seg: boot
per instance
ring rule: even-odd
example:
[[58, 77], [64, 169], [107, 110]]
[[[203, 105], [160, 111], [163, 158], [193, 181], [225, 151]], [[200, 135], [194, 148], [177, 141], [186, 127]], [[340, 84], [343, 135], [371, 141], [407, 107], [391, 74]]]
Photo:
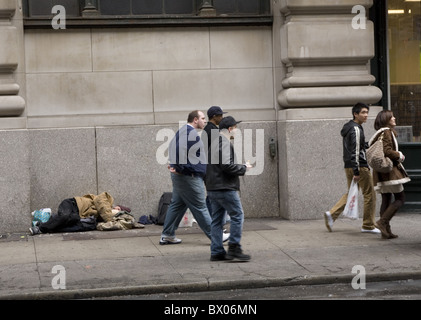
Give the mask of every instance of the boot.
[[396, 236], [392, 234], [390, 228], [390, 224], [389, 226], [390, 221], [397, 211], [398, 209], [392, 203], [383, 213], [380, 218], [376, 223], [377, 228], [381, 231], [382, 237], [382, 238], [389, 239], [395, 238], [393, 237]]
[[381, 217], [375, 224], [375, 225], [381, 232], [381, 234], [383, 239], [388, 239], [390, 238], [390, 234], [387, 230], [387, 226], [385, 222], [384, 222]]
[[230, 244], [232, 243], [229, 244], [228, 253], [226, 254], [226, 258], [229, 260], [231, 260], [235, 258], [241, 261], [247, 261], [251, 259], [250, 255], [243, 254], [241, 247], [239, 244]]
[[387, 228], [387, 230], [390, 235], [390, 239], [397, 238], [398, 238], [398, 235], [392, 233], [391, 228], [389, 223], [386, 228]]

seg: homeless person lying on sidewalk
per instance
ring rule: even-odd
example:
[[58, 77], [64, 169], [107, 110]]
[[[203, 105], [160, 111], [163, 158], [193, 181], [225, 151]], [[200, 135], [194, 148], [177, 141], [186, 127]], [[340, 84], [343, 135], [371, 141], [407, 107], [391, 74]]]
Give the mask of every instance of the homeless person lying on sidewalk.
[[59, 206], [57, 214], [53, 214], [46, 223], [37, 222], [35, 226], [29, 228], [32, 235], [43, 233], [72, 232], [95, 230], [109, 231], [114, 230], [125, 230], [135, 228], [143, 228], [144, 226], [136, 222], [134, 218], [131, 214], [131, 209], [123, 206], [113, 206], [114, 199], [109, 193], [105, 192], [98, 195], [88, 194], [81, 197], [68, 198], [62, 201]]

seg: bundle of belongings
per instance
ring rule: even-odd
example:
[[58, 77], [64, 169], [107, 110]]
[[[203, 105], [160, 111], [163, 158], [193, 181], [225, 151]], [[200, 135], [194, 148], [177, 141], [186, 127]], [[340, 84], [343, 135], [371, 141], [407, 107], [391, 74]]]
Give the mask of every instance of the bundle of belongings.
[[47, 221], [36, 220], [34, 215], [33, 226], [29, 229], [32, 235], [42, 233], [71, 232], [95, 230], [95, 229], [103, 231], [124, 230], [135, 228], [142, 228], [145, 226], [136, 222], [132, 214], [130, 208], [123, 206], [113, 206], [114, 199], [108, 192], [104, 192], [98, 195], [88, 194], [80, 197], [76, 197], [63, 200], [60, 204], [57, 213], [50, 216]]

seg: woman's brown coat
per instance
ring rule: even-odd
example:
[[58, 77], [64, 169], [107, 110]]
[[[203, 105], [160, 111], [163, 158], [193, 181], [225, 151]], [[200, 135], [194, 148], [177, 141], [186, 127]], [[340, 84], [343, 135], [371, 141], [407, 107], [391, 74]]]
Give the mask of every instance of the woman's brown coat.
[[391, 172], [387, 173], [383, 173], [377, 172], [373, 170], [373, 182], [375, 190], [379, 189], [383, 186], [388, 186], [402, 184], [411, 181], [407, 174], [404, 168], [401, 164], [402, 158], [402, 153], [398, 151], [398, 147], [396, 139], [392, 131], [388, 128], [383, 128], [378, 130], [375, 135], [371, 138], [370, 142], [370, 146], [377, 141], [381, 134], [383, 134], [383, 148], [385, 156], [390, 158], [393, 163], [393, 168]]

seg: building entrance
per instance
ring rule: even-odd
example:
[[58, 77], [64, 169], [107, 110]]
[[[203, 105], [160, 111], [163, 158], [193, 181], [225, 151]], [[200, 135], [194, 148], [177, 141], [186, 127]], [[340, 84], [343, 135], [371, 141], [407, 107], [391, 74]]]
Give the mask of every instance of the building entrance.
[[384, 96], [382, 102], [384, 108], [392, 110], [397, 120], [397, 125], [399, 148], [406, 156], [404, 164], [412, 181], [404, 186], [407, 200], [406, 205], [407, 209], [421, 210], [421, 72], [421, 0], [376, 0], [372, 9], [371, 15], [376, 27], [376, 61], [372, 64], [373, 72], [378, 80], [378, 85], [383, 91]]

